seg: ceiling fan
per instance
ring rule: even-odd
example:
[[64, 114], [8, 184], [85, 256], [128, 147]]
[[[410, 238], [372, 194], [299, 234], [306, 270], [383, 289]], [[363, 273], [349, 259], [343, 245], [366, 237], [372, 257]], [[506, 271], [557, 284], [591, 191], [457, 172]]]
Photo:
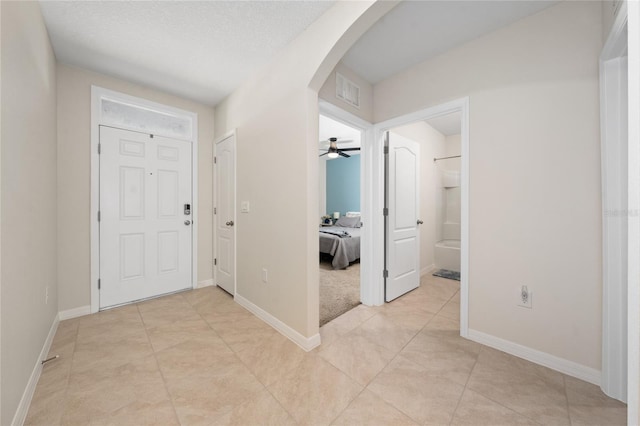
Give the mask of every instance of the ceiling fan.
[[[328, 158], [334, 159], [340, 156], [347, 158], [351, 157], [347, 153], [346, 155], [345, 151], [358, 151], [361, 149], [358, 147], [354, 148], [350, 148], [338, 149], [337, 144], [338, 138], [334, 137], [330, 137], [328, 141], [329, 141], [329, 146], [328, 151], [320, 155], [321, 157], [328, 154]], [[350, 142], [349, 140], [341, 141], [342, 142]]]

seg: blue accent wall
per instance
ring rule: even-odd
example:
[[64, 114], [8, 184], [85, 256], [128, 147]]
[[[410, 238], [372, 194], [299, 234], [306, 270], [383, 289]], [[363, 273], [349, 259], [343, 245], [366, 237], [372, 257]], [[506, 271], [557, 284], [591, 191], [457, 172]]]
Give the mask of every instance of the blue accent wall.
[[360, 155], [353, 155], [348, 158], [340, 157], [326, 162], [326, 196], [327, 214], [331, 215], [337, 211], [343, 217], [347, 211], [360, 211]]

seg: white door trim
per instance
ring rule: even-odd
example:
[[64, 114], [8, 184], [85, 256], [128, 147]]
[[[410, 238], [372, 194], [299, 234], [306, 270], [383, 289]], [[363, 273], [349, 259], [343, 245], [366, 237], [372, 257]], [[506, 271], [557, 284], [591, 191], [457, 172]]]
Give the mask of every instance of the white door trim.
[[319, 100], [319, 113], [353, 128], [360, 130], [361, 138], [360, 160], [361, 164], [360, 177], [360, 195], [361, 217], [363, 224], [361, 235], [360, 284], [360, 299], [363, 304], [371, 306], [376, 304], [373, 295], [373, 276], [375, 269], [373, 246], [371, 237], [374, 224], [371, 207], [372, 195], [372, 176], [367, 173], [371, 171], [372, 154], [370, 150], [373, 125], [365, 120], [338, 107], [326, 101]]
[[622, 401], [627, 399], [627, 288], [626, 252], [628, 215], [620, 210], [625, 208], [628, 197], [628, 177], [626, 169], [619, 166], [627, 159], [627, 115], [626, 95], [627, 73], [625, 56], [627, 49], [627, 23], [626, 4], [622, 3], [609, 36], [600, 57], [600, 86], [602, 195], [603, 257], [602, 370], [600, 386], [607, 395]]
[[640, 266], [638, 262], [640, 255], [640, 218], [638, 214], [640, 210], [640, 4], [636, 1], [625, 2], [628, 6], [628, 110], [628, 206], [629, 212], [636, 212], [629, 215], [628, 232], [628, 332], [628, 399], [627, 420], [629, 425], [638, 424], [640, 420], [640, 309]]
[[[234, 300], [237, 293], [237, 211], [237, 155], [237, 134], [236, 129], [232, 129], [220, 137], [213, 140], [213, 155], [211, 159], [214, 169], [215, 167], [215, 158], [217, 155], [217, 147], [220, 142], [230, 137], [234, 137], [234, 141], [235, 145], [234, 150], [234, 193], [233, 197], [235, 206], [234, 210], [235, 214], [233, 220], [236, 224], [233, 228], [234, 242], [234, 249], [233, 282], [234, 292], [233, 291]], [[212, 234], [213, 250], [213, 259], [211, 259], [213, 267], [212, 275], [213, 279], [213, 285], [217, 287], [217, 267], [213, 265], [214, 259], [218, 258], [216, 239], [215, 233], [217, 228], [218, 214], [213, 214]], [[212, 196], [214, 212], [218, 208], [216, 201], [216, 173], [213, 169], [212, 178], [212, 187], [213, 191]]]
[[384, 132], [397, 127], [433, 118], [455, 112], [461, 112], [461, 253], [460, 321], [460, 336], [468, 337], [469, 277], [469, 97], [463, 98], [394, 118], [374, 125], [373, 138], [367, 141], [369, 145], [366, 150], [372, 153], [372, 161], [364, 164], [366, 176], [372, 176], [371, 198], [371, 212], [379, 212], [373, 216], [374, 223], [372, 227], [363, 229], [363, 239], [366, 234], [373, 243], [371, 248], [375, 257], [373, 264], [378, 266], [371, 276], [373, 305], [380, 305], [384, 304], [384, 281], [382, 272], [384, 263], [383, 254], [385, 249], [384, 244], [384, 223], [382, 214], [384, 206]]
[[[90, 248], [91, 252], [90, 273], [91, 314], [99, 311], [99, 294], [98, 285], [100, 260], [99, 255], [99, 223], [97, 219], [99, 207], [99, 167], [100, 161], [98, 151], [100, 125], [108, 125], [126, 130], [140, 131], [139, 128], [122, 125], [115, 126], [103, 116], [101, 104], [104, 99], [160, 113], [185, 120], [190, 123], [191, 129], [189, 137], [182, 138], [192, 143], [192, 222], [193, 226], [192, 245], [192, 288], [197, 288], [198, 230], [199, 221], [198, 215], [198, 117], [196, 113], [191, 112], [92, 85], [91, 90], [91, 139], [90, 162], [91, 166], [90, 187]], [[158, 135], [165, 136], [176, 139], [182, 139], [178, 137], [157, 132]]]

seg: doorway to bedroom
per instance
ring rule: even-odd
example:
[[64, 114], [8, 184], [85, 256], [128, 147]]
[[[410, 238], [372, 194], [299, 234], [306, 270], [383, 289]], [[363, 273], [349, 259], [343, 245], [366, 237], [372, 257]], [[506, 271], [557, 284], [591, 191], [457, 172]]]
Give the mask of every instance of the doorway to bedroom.
[[360, 151], [363, 130], [350, 126], [338, 118], [327, 114], [321, 114], [319, 118], [319, 145], [318, 149], [319, 173], [319, 301], [319, 326], [323, 325], [361, 304], [361, 279], [360, 268], [361, 240], [360, 235], [362, 222], [361, 215], [361, 158]]

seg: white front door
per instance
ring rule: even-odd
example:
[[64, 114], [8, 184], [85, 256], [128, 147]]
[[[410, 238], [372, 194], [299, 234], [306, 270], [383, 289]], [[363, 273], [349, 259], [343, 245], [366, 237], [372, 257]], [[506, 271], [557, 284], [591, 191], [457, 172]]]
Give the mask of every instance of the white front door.
[[418, 287], [420, 280], [419, 253], [419, 231], [418, 227], [419, 203], [420, 154], [418, 143], [393, 133], [388, 132], [387, 136], [389, 149], [388, 160], [388, 185], [387, 198], [388, 202], [387, 231], [387, 276], [385, 284], [385, 300], [390, 301]]
[[230, 294], [235, 295], [235, 194], [235, 136], [230, 136], [217, 143], [215, 147], [215, 162], [214, 166], [215, 172], [215, 213], [214, 218], [215, 226], [215, 249], [216, 257], [214, 264], [216, 284]]
[[142, 133], [100, 126], [100, 309], [168, 293], [192, 287], [192, 228], [191, 224], [192, 198], [191, 143]]

